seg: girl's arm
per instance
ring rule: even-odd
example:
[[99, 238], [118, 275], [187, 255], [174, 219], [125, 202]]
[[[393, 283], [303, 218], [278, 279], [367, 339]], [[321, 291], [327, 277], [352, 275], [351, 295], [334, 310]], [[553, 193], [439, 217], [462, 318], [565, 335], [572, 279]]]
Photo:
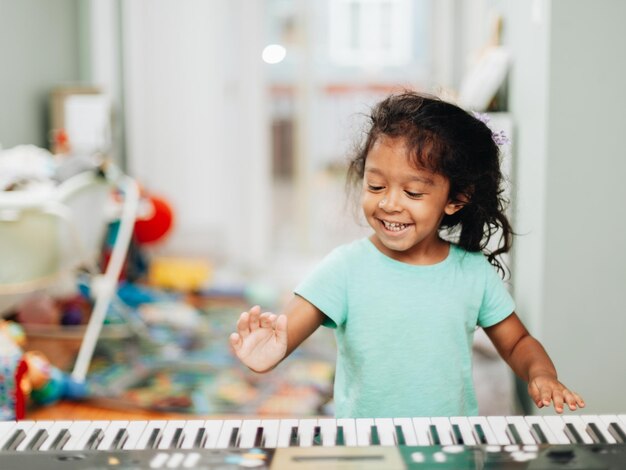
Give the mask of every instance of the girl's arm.
[[251, 369], [257, 372], [266, 372], [272, 369], [287, 356], [320, 326], [325, 316], [320, 310], [300, 296], [294, 295], [285, 308], [283, 314], [278, 316], [269, 312], [261, 313], [260, 307], [256, 306], [247, 311], [242, 313], [237, 323], [237, 332], [230, 335], [230, 342], [238, 358]]
[[564, 402], [572, 410], [586, 405], [580, 396], [566, 388], [557, 378], [557, 372], [551, 360], [542, 346], [536, 339], [531, 336], [514, 311], [510, 316], [499, 323], [484, 329], [502, 357], [519, 377], [528, 383], [529, 394], [538, 407], [549, 406], [553, 401], [555, 410], [560, 414], [563, 410]]

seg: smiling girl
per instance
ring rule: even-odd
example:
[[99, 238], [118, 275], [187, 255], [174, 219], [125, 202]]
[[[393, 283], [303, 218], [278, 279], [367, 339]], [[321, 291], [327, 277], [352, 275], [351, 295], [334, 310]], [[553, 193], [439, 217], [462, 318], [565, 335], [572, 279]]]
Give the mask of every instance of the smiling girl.
[[[477, 327], [483, 328], [501, 355], [519, 377], [528, 383], [529, 394], [538, 407], [553, 405], [557, 412], [584, 406], [582, 398], [559, 382], [554, 365], [540, 343], [530, 335], [516, 314], [514, 302], [497, 272], [505, 273], [497, 257], [511, 248], [512, 230], [506, 216], [498, 147], [490, 129], [480, 120], [453, 104], [412, 92], [389, 96], [373, 109], [367, 138], [349, 166], [349, 177], [361, 186], [361, 205], [365, 217], [374, 232], [368, 237], [334, 249], [297, 289], [281, 315], [261, 311], [257, 305], [241, 315], [229, 340], [238, 358], [254, 372], [270, 371], [321, 325], [335, 328], [338, 349], [334, 396], [337, 417], [374, 417], [455, 416], [477, 415], [478, 409], [472, 378], [471, 359], [473, 335]], [[494, 250], [486, 248], [492, 238], [498, 239]]]

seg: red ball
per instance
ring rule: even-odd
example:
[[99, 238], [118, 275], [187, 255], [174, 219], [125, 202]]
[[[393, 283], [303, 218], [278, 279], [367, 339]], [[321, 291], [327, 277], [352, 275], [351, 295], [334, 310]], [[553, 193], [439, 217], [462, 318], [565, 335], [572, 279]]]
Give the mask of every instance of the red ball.
[[153, 243], [161, 239], [171, 230], [173, 223], [173, 212], [171, 207], [164, 199], [152, 195], [143, 197], [149, 208], [136, 220], [134, 233], [136, 241], [141, 244], [146, 244]]

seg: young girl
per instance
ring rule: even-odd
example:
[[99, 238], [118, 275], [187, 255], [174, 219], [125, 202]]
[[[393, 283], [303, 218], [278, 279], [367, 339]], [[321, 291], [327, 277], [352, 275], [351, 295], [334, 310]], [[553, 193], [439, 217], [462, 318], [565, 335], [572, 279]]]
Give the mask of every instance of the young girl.
[[[374, 108], [366, 140], [351, 163], [348, 173], [352, 180], [362, 181], [361, 208], [373, 232], [371, 236], [334, 249], [295, 291], [283, 314], [262, 313], [257, 305], [240, 316], [230, 342], [240, 360], [251, 369], [261, 373], [273, 368], [322, 324], [335, 329], [338, 348], [334, 395], [337, 417], [471, 416], [479, 413], [472, 378], [471, 351], [475, 327], [483, 327], [500, 354], [518, 376], [528, 383], [528, 392], [539, 408], [553, 404], [557, 412], [584, 406], [582, 398], [559, 382], [554, 365], [539, 342], [530, 335], [514, 311], [514, 303], [495, 269], [504, 272], [496, 257], [510, 249], [512, 232], [506, 216], [498, 148], [491, 130], [482, 122], [453, 104], [407, 91], [387, 98]], [[486, 244], [499, 231], [497, 248], [489, 250]]]

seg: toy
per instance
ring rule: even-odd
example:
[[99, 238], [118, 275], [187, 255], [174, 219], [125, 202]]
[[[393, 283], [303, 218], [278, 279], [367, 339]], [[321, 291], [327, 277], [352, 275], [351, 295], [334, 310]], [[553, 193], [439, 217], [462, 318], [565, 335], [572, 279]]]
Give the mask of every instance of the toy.
[[[23, 358], [22, 352], [18, 342], [23, 343], [23, 332], [15, 323], [1, 320], [0, 323], [0, 421], [9, 420], [22, 419], [25, 414], [25, 395], [24, 391], [25, 381], [25, 375], [27, 366]], [[15, 335], [16, 340], [12, 339]]]
[[168, 234], [172, 229], [174, 217], [172, 209], [170, 205], [164, 198], [152, 194], [148, 194], [144, 191], [142, 195], [140, 206], [140, 214], [136, 221], [134, 233], [135, 239], [139, 244], [151, 244], [160, 240]]
[[51, 364], [45, 356], [39, 351], [29, 351], [24, 354], [24, 360], [27, 366], [27, 382], [26, 386], [29, 387], [25, 392], [30, 392], [31, 399], [36, 403], [44, 405], [53, 403], [63, 398], [74, 399], [79, 399], [84, 398], [87, 394], [87, 388], [85, 382], [78, 382], [72, 379], [70, 375], [63, 372]]
[[19, 325], [13, 322], [0, 321], [0, 420], [23, 419], [25, 414], [25, 406], [28, 396], [35, 403], [44, 405], [53, 403], [63, 398], [74, 399], [80, 399], [88, 396], [88, 390], [86, 384], [72, 379], [70, 375], [53, 366], [41, 352], [35, 351], [23, 352], [21, 347], [24, 343], [24, 334]]

